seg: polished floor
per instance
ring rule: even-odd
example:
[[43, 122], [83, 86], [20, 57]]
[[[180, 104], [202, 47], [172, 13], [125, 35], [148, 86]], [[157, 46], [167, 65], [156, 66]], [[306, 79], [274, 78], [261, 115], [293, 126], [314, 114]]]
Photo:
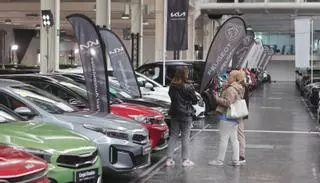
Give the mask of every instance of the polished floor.
[[179, 159], [180, 150], [177, 150], [176, 155], [177, 165], [173, 168], [165, 168], [162, 157], [166, 152], [155, 153], [153, 166], [136, 174], [129, 176], [122, 182], [173, 183], [320, 183], [320, 137], [316, 129], [318, 125], [313, 118], [299, 94], [296, 90], [294, 83], [274, 83], [267, 84], [252, 93], [250, 100], [250, 117], [245, 123], [247, 142], [246, 154], [247, 158], [247, 165], [239, 167], [234, 167], [227, 165], [231, 157], [231, 148], [228, 148], [225, 165], [221, 167], [214, 167], [206, 165], [209, 160], [216, 158], [218, 152], [219, 134], [216, 121], [210, 118], [203, 121], [196, 122], [192, 134], [192, 141], [190, 145], [190, 159], [195, 162], [195, 166], [191, 168], [183, 168]]

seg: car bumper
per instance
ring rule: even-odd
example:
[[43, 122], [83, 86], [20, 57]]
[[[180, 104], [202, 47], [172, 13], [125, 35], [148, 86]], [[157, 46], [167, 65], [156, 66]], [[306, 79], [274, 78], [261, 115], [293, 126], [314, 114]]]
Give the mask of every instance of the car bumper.
[[167, 148], [168, 144], [168, 140], [167, 140], [169, 137], [169, 130], [167, 126], [157, 126], [159, 127], [154, 127], [148, 128], [150, 137], [150, 141], [152, 146], [152, 150], [155, 151], [159, 151], [164, 149]]
[[106, 143], [108, 142], [106, 141], [98, 143], [97, 142], [97, 146], [102, 160], [102, 165], [104, 170], [113, 172], [122, 173], [127, 173], [132, 171], [136, 169], [143, 168], [150, 165], [151, 148], [151, 144], [141, 145], [132, 143], [128, 141], [118, 140], [114, 140], [119, 142]]
[[98, 160], [97, 160], [95, 164], [89, 167], [78, 169], [76, 169], [66, 168], [51, 164], [49, 164], [48, 172], [48, 176], [51, 183], [71, 183], [76, 182], [75, 179], [76, 173], [79, 172], [85, 171], [96, 170], [98, 173], [98, 175], [94, 178], [87, 180], [94, 183], [102, 183], [101, 179], [102, 175], [102, 172], [100, 159]]

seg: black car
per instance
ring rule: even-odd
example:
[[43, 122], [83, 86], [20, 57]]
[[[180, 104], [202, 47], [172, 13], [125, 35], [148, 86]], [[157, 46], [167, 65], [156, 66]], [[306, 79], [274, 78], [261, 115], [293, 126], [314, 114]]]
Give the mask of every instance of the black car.
[[[116, 83], [112, 82], [112, 80], [109, 80], [109, 89], [110, 95], [111, 97], [119, 99], [124, 102], [137, 104], [142, 105], [153, 108], [155, 108], [160, 111], [165, 115], [167, 119], [169, 119], [168, 112], [169, 106], [170, 108], [170, 103], [167, 103], [163, 101], [154, 99], [146, 98], [136, 98], [123, 91]], [[85, 80], [83, 74], [62, 73], [60, 74], [71, 79], [78, 83], [86, 85], [85, 84]]]
[[[187, 67], [189, 71], [189, 79], [194, 85], [198, 92], [201, 84], [202, 74], [205, 66], [205, 62], [203, 61], [166, 61], [165, 65], [166, 69], [166, 74], [165, 83], [167, 87], [171, 82], [177, 69], [183, 67]], [[138, 72], [145, 75], [159, 83], [163, 84], [163, 62], [154, 62], [152, 63], [145, 64], [136, 69], [137, 73]]]

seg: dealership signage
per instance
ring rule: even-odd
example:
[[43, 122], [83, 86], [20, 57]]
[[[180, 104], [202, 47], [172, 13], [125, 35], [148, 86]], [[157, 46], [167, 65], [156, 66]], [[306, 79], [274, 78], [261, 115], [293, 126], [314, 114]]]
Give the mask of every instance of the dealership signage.
[[174, 51], [183, 50], [187, 50], [188, 48], [188, 16], [189, 0], [170, 0], [169, 2], [168, 0], [167, 21], [167, 42], [166, 46], [167, 50]]
[[80, 50], [79, 52], [86, 84], [89, 102], [90, 109], [91, 111], [106, 112], [110, 112], [109, 105], [108, 85], [107, 74], [107, 66], [105, 54], [105, 47], [102, 41], [100, 34], [95, 25], [89, 18], [83, 15], [76, 14], [66, 17], [73, 27], [79, 46]]
[[124, 45], [120, 39], [115, 33], [108, 29], [104, 28], [100, 28], [99, 30], [103, 41], [106, 46], [106, 52], [107, 52], [110, 59], [110, 62], [112, 66], [114, 75], [116, 77], [120, 84], [121, 88], [132, 96], [135, 97], [139, 97], [140, 99], [141, 95], [140, 88], [136, 79], [135, 73], [133, 67], [133, 66], [128, 53]]
[[243, 19], [239, 17], [231, 17], [223, 23], [220, 27], [213, 40], [210, 47], [206, 58], [206, 62], [204, 71], [202, 79], [200, 91], [203, 91], [214, 77], [220, 74], [228, 69], [229, 64], [232, 59], [236, 49], [237, 49], [244, 37], [246, 36], [245, 23]]

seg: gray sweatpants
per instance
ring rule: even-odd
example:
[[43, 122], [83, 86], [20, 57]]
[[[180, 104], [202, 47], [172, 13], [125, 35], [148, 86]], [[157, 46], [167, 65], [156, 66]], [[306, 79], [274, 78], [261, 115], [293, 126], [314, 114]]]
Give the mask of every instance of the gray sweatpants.
[[172, 118], [171, 121], [171, 133], [169, 142], [168, 147], [168, 157], [171, 158], [173, 157], [174, 150], [177, 146], [179, 139], [179, 134], [181, 130], [181, 141], [182, 149], [181, 149], [183, 161], [184, 160], [188, 159], [188, 147], [190, 139], [190, 132], [192, 121], [192, 117], [182, 117], [180, 118]]

